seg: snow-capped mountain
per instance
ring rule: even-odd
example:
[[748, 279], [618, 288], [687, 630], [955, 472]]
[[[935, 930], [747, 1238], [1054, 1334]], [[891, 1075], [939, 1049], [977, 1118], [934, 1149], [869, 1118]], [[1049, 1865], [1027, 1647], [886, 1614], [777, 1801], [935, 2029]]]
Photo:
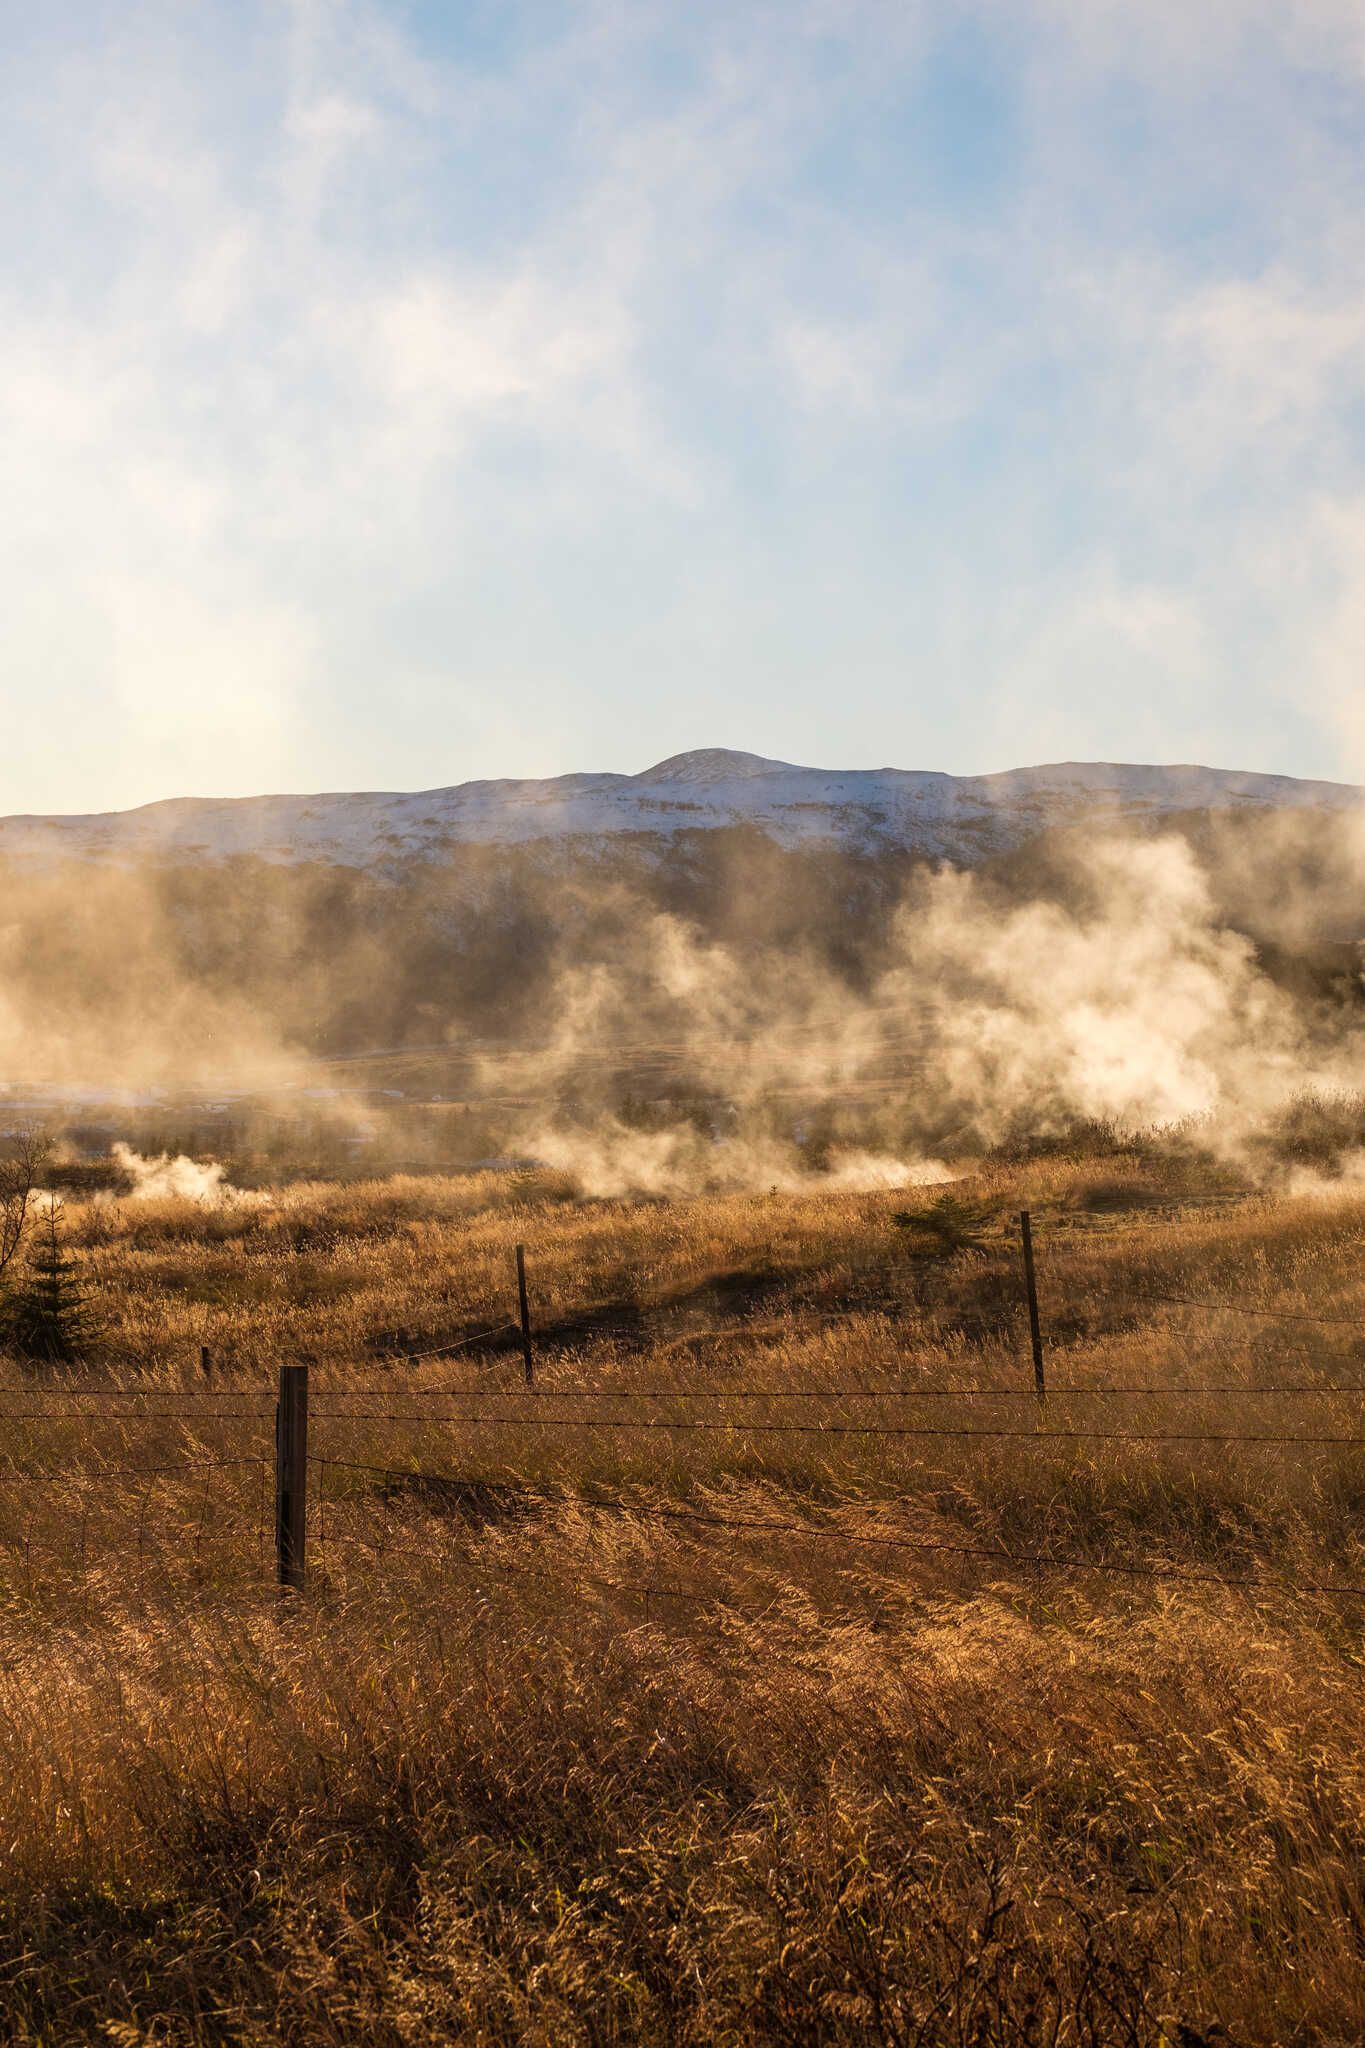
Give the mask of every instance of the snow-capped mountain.
[[607, 842], [634, 834], [662, 840], [682, 832], [750, 825], [785, 847], [824, 841], [875, 851], [897, 847], [964, 864], [1012, 849], [1046, 829], [1107, 817], [1154, 817], [1197, 810], [1308, 808], [1343, 812], [1361, 807], [1365, 793], [1357, 786], [1199, 767], [1069, 763], [966, 777], [926, 771], [814, 769], [718, 748], [681, 754], [638, 774], [573, 774], [549, 779], [477, 781], [415, 793], [345, 793], [229, 799], [173, 799], [120, 813], [0, 818], [0, 855], [27, 863], [82, 857], [212, 862], [247, 855], [278, 863], [320, 862], [382, 870], [435, 859], [454, 846], [542, 841]]

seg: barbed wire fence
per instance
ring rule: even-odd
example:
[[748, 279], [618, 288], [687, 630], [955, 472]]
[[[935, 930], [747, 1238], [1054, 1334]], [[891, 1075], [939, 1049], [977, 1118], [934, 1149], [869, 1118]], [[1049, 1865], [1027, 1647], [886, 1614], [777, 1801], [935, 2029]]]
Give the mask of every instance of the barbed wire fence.
[[[1029, 1214], [1018, 1216], [1033, 1377], [1017, 1386], [873, 1384], [782, 1387], [718, 1383], [701, 1386], [549, 1386], [537, 1380], [525, 1246], [517, 1246], [518, 1315], [435, 1346], [403, 1348], [411, 1363], [446, 1357], [504, 1337], [523, 1362], [524, 1387], [410, 1387], [337, 1383], [311, 1391], [307, 1364], [281, 1366], [277, 1390], [206, 1385], [196, 1389], [68, 1388], [52, 1394], [0, 1389], [0, 1423], [191, 1423], [212, 1417], [232, 1430], [274, 1424], [274, 1450], [154, 1462], [37, 1465], [17, 1458], [0, 1462], [0, 1479], [37, 1487], [82, 1484], [80, 1552], [85, 1561], [89, 1485], [113, 1479], [144, 1482], [138, 1522], [138, 1559], [147, 1546], [145, 1483], [251, 1469], [261, 1475], [260, 1538], [265, 1551], [272, 1466], [275, 1577], [286, 1594], [299, 1595], [307, 1588], [310, 1476], [324, 1513], [329, 1473], [354, 1474], [456, 1500], [469, 1481], [457, 1472], [340, 1456], [333, 1445], [310, 1449], [310, 1426], [329, 1432], [354, 1424], [528, 1433], [579, 1431], [601, 1437], [667, 1435], [1057, 1444], [1101, 1443], [1365, 1450], [1365, 1435], [1348, 1429], [1110, 1427], [1053, 1421], [1049, 1400], [1180, 1399], [1350, 1399], [1365, 1394], [1365, 1381], [1244, 1383], [1049, 1383]], [[729, 1515], [595, 1491], [545, 1492], [518, 1480], [518, 1498], [594, 1516], [615, 1516], [646, 1524], [720, 1531], [732, 1537], [811, 1541], [860, 1551], [979, 1559], [1030, 1572], [1082, 1573], [1276, 1592], [1317, 1599], [1365, 1600], [1365, 1580], [1291, 1581], [1265, 1573], [1192, 1570], [1161, 1562], [1092, 1558], [986, 1542], [945, 1540], [846, 1529], [829, 1521]], [[832, 1404], [980, 1401], [1035, 1402], [1033, 1422], [955, 1423], [900, 1419], [850, 1420]], [[706, 1603], [717, 1594], [686, 1588], [481, 1557], [478, 1570], [611, 1588], [624, 1594]], [[1365, 1317], [1146, 1289], [1145, 1298], [1166, 1305], [1300, 1323], [1365, 1329]], [[621, 1414], [610, 1403], [740, 1403], [749, 1413]], [[781, 1413], [785, 1403], [824, 1404], [832, 1411], [797, 1420]], [[326, 1542], [377, 1549], [371, 1537], [333, 1529]], [[404, 1554], [451, 1563], [450, 1553], [426, 1552], [404, 1541]], [[207, 1494], [198, 1513], [196, 1552], [208, 1520]], [[834, 1321], [834, 1312], [814, 1312], [810, 1320]]]

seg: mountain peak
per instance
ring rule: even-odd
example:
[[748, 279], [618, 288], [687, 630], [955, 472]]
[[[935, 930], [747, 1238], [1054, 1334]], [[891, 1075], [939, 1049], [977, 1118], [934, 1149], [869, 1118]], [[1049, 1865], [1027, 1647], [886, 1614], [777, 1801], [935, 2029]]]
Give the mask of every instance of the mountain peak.
[[629, 778], [637, 784], [660, 782], [708, 783], [720, 780], [749, 779], [763, 774], [787, 772], [793, 765], [737, 750], [718, 748], [689, 751], [675, 755]]

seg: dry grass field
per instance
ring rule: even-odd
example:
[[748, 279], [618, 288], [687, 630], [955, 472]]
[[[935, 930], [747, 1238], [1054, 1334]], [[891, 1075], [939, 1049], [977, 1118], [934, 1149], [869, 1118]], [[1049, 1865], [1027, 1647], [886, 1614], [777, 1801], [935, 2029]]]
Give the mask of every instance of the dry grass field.
[[[536, 1177], [301, 1185], [217, 1208], [130, 1200], [70, 1206], [70, 1235], [100, 1323], [90, 1364], [59, 1376], [5, 1367], [0, 1526], [0, 1993], [4, 2039], [25, 2042], [744, 2044], [1358, 2043], [1365, 2030], [1365, 1193], [1191, 1196], [1173, 1169], [1065, 1158], [987, 1170], [953, 1191], [979, 1205], [979, 1245], [954, 1251], [895, 1221], [938, 1191], [585, 1204]], [[296, 1597], [273, 1585], [271, 1467], [276, 1367], [311, 1364], [309, 1587]], [[1035, 1407], [1014, 1212], [1034, 1212], [1051, 1392]], [[516, 1243], [527, 1244], [539, 1366], [531, 1392], [509, 1332]]]

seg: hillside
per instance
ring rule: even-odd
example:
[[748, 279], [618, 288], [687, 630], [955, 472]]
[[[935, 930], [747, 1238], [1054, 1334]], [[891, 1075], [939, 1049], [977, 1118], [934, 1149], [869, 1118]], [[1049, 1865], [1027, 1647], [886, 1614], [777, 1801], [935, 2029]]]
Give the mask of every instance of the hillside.
[[826, 842], [866, 854], [896, 849], [965, 866], [1018, 847], [1042, 831], [1103, 819], [1151, 819], [1196, 810], [1358, 810], [1363, 791], [1348, 785], [1198, 767], [1067, 763], [972, 777], [894, 769], [839, 771], [802, 767], [725, 749], [681, 754], [636, 775], [578, 773], [544, 780], [479, 781], [413, 793], [345, 793], [229, 799], [173, 799], [129, 811], [85, 816], [21, 816], [0, 820], [0, 855], [30, 863], [89, 856], [209, 861], [247, 855], [278, 863], [317, 862], [381, 872], [446, 856], [454, 847], [552, 841], [606, 843], [633, 836], [668, 841], [681, 832], [753, 827], [787, 850]]

